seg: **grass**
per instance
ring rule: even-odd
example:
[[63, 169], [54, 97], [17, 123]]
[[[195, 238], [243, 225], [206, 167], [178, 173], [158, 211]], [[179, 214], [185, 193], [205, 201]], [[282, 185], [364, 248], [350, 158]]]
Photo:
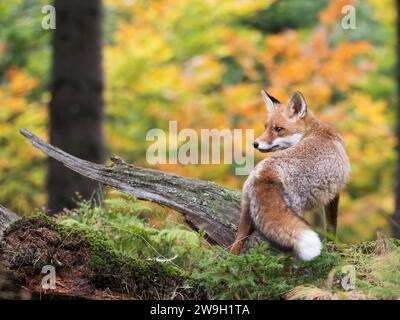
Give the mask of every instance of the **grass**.
[[159, 207], [150, 205], [146, 206], [128, 196], [115, 192], [118, 198], [114, 198], [103, 200], [100, 206], [93, 206], [90, 202], [84, 201], [79, 202], [77, 209], [65, 211], [59, 220], [60, 224], [71, 228], [92, 229], [102, 233], [107, 237], [117, 251], [127, 256], [142, 259], [168, 263], [186, 272], [192, 272], [198, 259], [207, 253], [209, 246], [205, 240], [203, 232], [195, 232], [184, 224], [184, 220], [179, 215], [168, 212]]
[[[141, 269], [143, 275], [149, 271], [138, 268], [134, 261], [147, 261], [152, 267], [161, 266], [155, 270], [179, 277], [185, 281], [179, 285], [204, 292], [208, 299], [400, 299], [400, 241], [381, 238], [376, 241], [370, 241], [350, 245], [329, 243], [324, 245], [323, 254], [310, 262], [303, 262], [284, 255], [270, 248], [266, 243], [262, 243], [239, 256], [232, 255], [222, 248], [209, 245], [204, 239], [204, 233], [193, 231], [185, 225], [180, 216], [155, 206], [143, 204], [119, 193], [114, 193], [111, 198], [104, 200], [96, 207], [85, 201], [80, 201], [77, 209], [64, 212], [57, 222], [61, 229], [84, 234], [95, 253], [92, 263], [94, 274], [125, 272], [125, 283]], [[139, 287], [146, 290], [146, 278], [135, 277], [142, 280]], [[163, 298], [170, 298], [175, 295], [164, 292]], [[152, 295], [148, 292], [143, 298]], [[104, 286], [111, 285], [105, 281]], [[170, 291], [177, 289], [171, 286]], [[136, 265], [133, 269], [128, 266]]]

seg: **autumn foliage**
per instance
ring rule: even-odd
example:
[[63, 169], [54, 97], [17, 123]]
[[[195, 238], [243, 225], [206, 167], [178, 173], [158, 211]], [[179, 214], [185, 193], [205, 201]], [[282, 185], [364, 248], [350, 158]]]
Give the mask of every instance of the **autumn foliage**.
[[[351, 181], [342, 197], [339, 222], [339, 237], [346, 241], [357, 241], [374, 237], [375, 229], [386, 229], [393, 206], [394, 135], [393, 130], [394, 81], [391, 72], [393, 65], [392, 49], [394, 41], [392, 16], [384, 14], [394, 8], [393, 1], [356, 1], [330, 0], [316, 16], [313, 25], [272, 32], [251, 27], [246, 21], [253, 20], [257, 13], [277, 5], [276, 1], [256, 0], [189, 0], [131, 1], [109, 0], [105, 2], [107, 22], [104, 51], [106, 79], [106, 128], [108, 152], [120, 154], [128, 161], [147, 167], [145, 155], [150, 142], [146, 141], [146, 133], [153, 128], [168, 129], [168, 121], [176, 119], [179, 128], [255, 129], [257, 134], [263, 130], [263, 120], [266, 115], [259, 93], [261, 88], [267, 88], [270, 93], [285, 101], [295, 89], [303, 92], [310, 106], [320, 118], [338, 129], [343, 134], [352, 165]], [[0, 143], [2, 150], [0, 161], [0, 202], [23, 212], [45, 204], [44, 186], [46, 171], [44, 159], [27, 146], [18, 135], [18, 128], [26, 127], [41, 136], [47, 136], [47, 115], [45, 104], [48, 99], [41, 71], [26, 62], [7, 66], [7, 70], [0, 77]], [[235, 175], [234, 165], [157, 165], [158, 169], [217, 182], [227, 186], [239, 189], [245, 177]], [[346, 30], [341, 27], [342, 7], [349, 4], [355, 6], [357, 14], [357, 30]], [[11, 45], [6, 39], [0, 37], [0, 54], [4, 55]], [[257, 154], [257, 162], [265, 155]]]

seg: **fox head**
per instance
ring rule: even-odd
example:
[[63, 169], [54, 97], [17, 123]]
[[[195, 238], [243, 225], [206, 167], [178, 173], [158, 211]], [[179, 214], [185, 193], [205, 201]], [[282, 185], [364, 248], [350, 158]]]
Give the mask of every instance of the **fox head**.
[[254, 141], [253, 146], [261, 152], [269, 152], [289, 148], [300, 141], [305, 131], [306, 126], [304, 121], [307, 114], [307, 105], [303, 95], [299, 92], [294, 92], [286, 105], [281, 103], [275, 98], [269, 95], [266, 91], [262, 90], [261, 93], [267, 108], [268, 118], [265, 123], [265, 131]]

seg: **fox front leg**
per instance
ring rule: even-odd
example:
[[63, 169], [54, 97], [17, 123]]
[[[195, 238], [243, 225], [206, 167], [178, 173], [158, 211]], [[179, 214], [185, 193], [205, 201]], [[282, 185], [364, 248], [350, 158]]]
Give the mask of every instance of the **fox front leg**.
[[337, 225], [338, 208], [339, 202], [339, 195], [338, 195], [325, 206], [325, 214], [327, 226], [327, 230], [328, 236], [329, 238], [329, 234], [335, 238], [336, 237]]

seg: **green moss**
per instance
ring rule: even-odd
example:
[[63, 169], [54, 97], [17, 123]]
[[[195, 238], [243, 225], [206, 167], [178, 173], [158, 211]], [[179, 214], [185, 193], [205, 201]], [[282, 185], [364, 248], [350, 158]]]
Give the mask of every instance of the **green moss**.
[[165, 297], [172, 292], [175, 287], [182, 285], [187, 277], [183, 271], [173, 265], [159, 263], [153, 260], [143, 260], [130, 256], [125, 256], [114, 248], [112, 242], [103, 234], [97, 231], [87, 227], [76, 227], [72, 228], [63, 226], [58, 226], [58, 230], [66, 237], [82, 237], [90, 249], [91, 255], [89, 265], [90, 271], [89, 276], [91, 280], [97, 287], [106, 288], [123, 292], [134, 292], [144, 298], [155, 298], [155, 294]]
[[241, 200], [241, 193], [236, 191], [232, 190], [225, 189], [223, 192], [223, 195], [225, 199], [230, 200], [234, 202], [240, 202]]
[[[217, 249], [216, 254], [201, 261], [199, 272], [191, 275], [210, 291], [213, 298], [220, 299], [283, 299], [293, 288], [318, 288], [315, 292], [342, 299], [362, 299], [366, 298], [385, 299], [398, 299], [400, 295], [400, 248], [398, 240], [386, 239], [388, 252], [378, 255], [377, 250], [380, 245], [379, 241], [373, 241], [363, 242], [355, 245], [335, 244], [331, 243], [325, 244], [321, 255], [310, 262], [304, 262], [281, 254], [270, 248], [264, 243], [252, 248], [245, 254], [238, 256], [231, 255], [222, 249]], [[342, 280], [350, 275], [347, 270], [354, 268], [355, 272], [355, 288], [343, 288]], [[306, 290], [304, 296], [310, 296]]]
[[303, 262], [281, 254], [270, 248], [264, 243], [250, 249], [247, 253], [237, 256], [231, 254], [220, 248], [216, 250], [216, 254], [211, 258], [204, 259], [200, 264], [201, 268], [199, 272], [193, 274], [193, 278], [197, 280], [205, 287], [212, 292], [212, 296], [217, 299], [278, 299], [283, 298], [288, 291], [300, 284], [320, 284], [325, 279], [332, 268], [339, 264], [339, 256], [336, 252], [325, 250], [321, 256], [309, 263]]
[[[40, 213], [29, 219], [23, 219], [17, 222], [11, 227], [10, 231], [19, 229], [22, 225], [28, 226], [32, 231], [36, 228], [45, 228], [49, 230], [57, 232], [60, 237], [59, 243], [68, 243], [72, 238], [75, 243], [79, 243], [80, 250], [88, 250], [89, 254], [89, 258], [86, 264], [86, 276], [94, 287], [101, 289], [108, 289], [119, 292], [132, 294], [143, 299], [160, 298], [171, 298], [177, 287], [183, 287], [188, 276], [183, 270], [171, 264], [160, 263], [154, 260], [145, 260], [125, 255], [115, 249], [112, 242], [106, 235], [87, 226], [77, 224], [72, 227], [63, 225], [48, 216]], [[182, 295], [188, 298], [193, 297], [190, 290], [186, 290]]]
[[[350, 299], [366, 298], [393, 299], [400, 297], [400, 252], [400, 241], [391, 239], [365, 242], [350, 245], [326, 243], [321, 255], [310, 262], [304, 262], [284, 255], [269, 247], [266, 243], [262, 243], [239, 256], [234, 256], [221, 247], [206, 247], [198, 233], [189, 230], [182, 225], [165, 222], [157, 228], [145, 224], [147, 217], [165, 218], [161, 212], [143, 210], [137, 202], [130, 203], [120, 198], [107, 202], [111, 207], [92, 207], [88, 205], [82, 205], [74, 211], [70, 211], [58, 221], [40, 214], [35, 218], [57, 230], [64, 243], [72, 243], [70, 239], [82, 239], [74, 242], [91, 252], [87, 265], [87, 277], [94, 286], [121, 292], [134, 294], [141, 298], [171, 298], [177, 294], [183, 298], [235, 299], [284, 299], [293, 289], [297, 289], [297, 298], [320, 296]], [[346, 291], [341, 280], [346, 276], [344, 266], [355, 266], [355, 289]], [[167, 258], [165, 263], [160, 263], [158, 258]], [[186, 288], [177, 293], [175, 288]]]

